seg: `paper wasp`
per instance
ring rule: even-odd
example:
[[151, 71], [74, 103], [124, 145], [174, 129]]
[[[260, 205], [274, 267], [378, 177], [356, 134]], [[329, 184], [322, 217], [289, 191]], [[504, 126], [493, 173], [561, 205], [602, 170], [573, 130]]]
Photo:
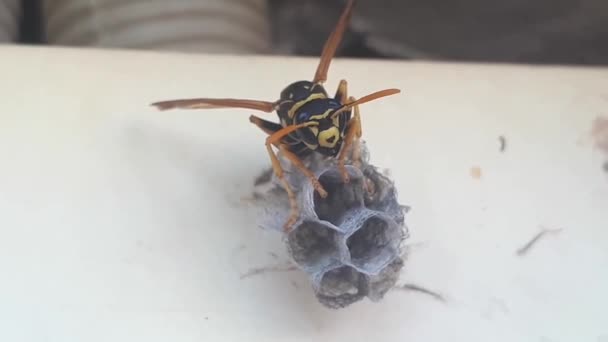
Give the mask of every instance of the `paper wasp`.
[[178, 108], [184, 109], [235, 108], [245, 108], [269, 113], [276, 110], [281, 124], [265, 120], [254, 115], [250, 116], [250, 121], [268, 134], [266, 146], [276, 176], [282, 183], [289, 197], [291, 213], [284, 227], [287, 232], [297, 220], [299, 212], [294, 193], [284, 176], [283, 169], [272, 147], [277, 149], [302, 172], [309, 178], [320, 197], [326, 197], [327, 193], [313, 173], [305, 166], [301, 159], [314, 152], [330, 157], [337, 157], [340, 170], [344, 181], [349, 181], [345, 166], [348, 151], [358, 156], [358, 144], [354, 144], [361, 136], [361, 122], [358, 105], [383, 97], [399, 93], [399, 89], [386, 89], [370, 94], [358, 99], [347, 95], [347, 80], [341, 80], [333, 98], [328, 96], [323, 84], [326, 80], [329, 67], [348, 25], [354, 5], [354, 0], [349, 0], [334, 29], [325, 43], [317, 69], [312, 81], [302, 80], [291, 83], [280, 94], [280, 98], [274, 102], [270, 102], [246, 99], [220, 98], [206, 98], [182, 99], [158, 102], [151, 104], [162, 110]]

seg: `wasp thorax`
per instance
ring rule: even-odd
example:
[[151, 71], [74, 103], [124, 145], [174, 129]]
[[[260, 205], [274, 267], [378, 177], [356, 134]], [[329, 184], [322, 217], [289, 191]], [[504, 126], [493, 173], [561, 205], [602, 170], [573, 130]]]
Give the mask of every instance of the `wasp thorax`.
[[319, 94], [323, 97], [327, 97], [327, 93], [322, 85], [313, 83], [309, 81], [297, 81], [289, 85], [281, 92], [280, 97], [283, 100], [288, 100], [296, 102], [307, 99], [311, 94]]

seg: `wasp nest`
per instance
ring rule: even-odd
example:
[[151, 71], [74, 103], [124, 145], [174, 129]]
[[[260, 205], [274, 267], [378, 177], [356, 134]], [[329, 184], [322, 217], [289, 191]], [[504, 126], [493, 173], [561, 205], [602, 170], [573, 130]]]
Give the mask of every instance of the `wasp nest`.
[[[321, 198], [312, 186], [310, 180], [305, 177], [286, 160], [282, 160], [288, 180], [297, 196], [300, 213], [297, 223], [284, 235], [289, 253], [298, 267], [309, 275], [316, 296], [320, 303], [331, 308], [343, 308], [366, 297], [373, 301], [379, 301], [396, 282], [403, 264], [401, 242], [409, 236], [404, 221], [407, 207], [398, 204], [396, 191], [392, 181], [367, 162], [367, 151], [362, 144], [363, 159], [359, 168], [347, 164], [350, 182], [344, 183], [334, 160], [313, 155], [306, 160], [307, 165], [316, 175], [328, 194], [327, 198]], [[279, 181], [274, 177], [270, 178], [271, 189], [258, 197], [264, 204], [263, 226], [281, 231], [290, 213], [289, 200]]]

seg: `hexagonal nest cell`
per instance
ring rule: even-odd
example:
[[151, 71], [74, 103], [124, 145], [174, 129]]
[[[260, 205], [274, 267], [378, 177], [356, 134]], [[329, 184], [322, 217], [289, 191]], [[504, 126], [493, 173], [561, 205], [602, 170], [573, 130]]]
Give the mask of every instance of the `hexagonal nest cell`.
[[[396, 282], [403, 264], [399, 254], [402, 241], [408, 236], [403, 207], [398, 203], [395, 187], [391, 180], [380, 172], [365, 159], [360, 169], [346, 163], [351, 182], [344, 183], [334, 158], [324, 159], [313, 154], [305, 163], [318, 179], [328, 193], [328, 197], [322, 199], [312, 186], [310, 180], [299, 171], [289, 167], [289, 161], [280, 158], [281, 164], [286, 165], [286, 177], [296, 194], [300, 215], [297, 225], [285, 235], [288, 251], [295, 262], [310, 277], [316, 297], [320, 303], [329, 308], [344, 308], [366, 297], [374, 301], [380, 300]], [[266, 227], [282, 232], [285, 221], [289, 214], [289, 200], [278, 179], [274, 176], [270, 182], [273, 187], [263, 195], [257, 194], [258, 203], [262, 204]], [[362, 154], [367, 157], [367, 151], [363, 149]]]
[[370, 300], [375, 301], [375, 302], [381, 300], [384, 296], [396, 283], [398, 279], [400, 272], [404, 265], [404, 261], [401, 257], [397, 257], [392, 261], [383, 269], [377, 275], [373, 275], [369, 277], [369, 292], [367, 296]]
[[392, 217], [398, 224], [404, 224], [405, 212], [409, 211], [409, 207], [403, 206], [398, 202], [396, 189], [390, 178], [384, 175], [375, 167], [371, 165], [366, 165], [362, 169], [367, 190], [364, 193], [364, 204], [367, 208], [380, 211], [385, 213]]
[[347, 238], [346, 243], [348, 249], [350, 253], [352, 264], [361, 269], [371, 274], [377, 273], [392, 260], [398, 252], [398, 247], [401, 241], [401, 234], [395, 223], [388, 218], [378, 215], [369, 217], [360, 228]]
[[339, 225], [345, 213], [351, 209], [363, 206], [363, 178], [358, 174], [351, 175], [349, 183], [344, 183], [337, 169], [331, 169], [321, 174], [319, 181], [328, 193], [328, 197], [322, 198], [316, 191], [314, 195], [314, 210], [320, 220], [325, 220], [335, 225]]
[[367, 279], [366, 275], [349, 266], [341, 266], [325, 272], [322, 276], [317, 288], [316, 295], [319, 301], [326, 306], [330, 308], [342, 308], [360, 300], [366, 296], [368, 291]]
[[305, 221], [292, 230], [287, 236], [288, 246], [291, 256], [298, 265], [306, 269], [318, 269], [331, 263], [332, 261], [340, 259], [341, 252], [338, 243], [338, 232], [330, 227], [320, 222], [310, 221]]

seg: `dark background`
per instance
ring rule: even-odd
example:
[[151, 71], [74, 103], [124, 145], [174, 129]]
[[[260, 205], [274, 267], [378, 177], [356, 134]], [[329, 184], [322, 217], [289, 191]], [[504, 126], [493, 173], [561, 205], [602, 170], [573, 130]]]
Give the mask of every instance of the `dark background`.
[[[357, 5], [351, 26], [338, 54], [342, 56], [405, 59], [423, 58], [445, 60], [588, 65], [608, 65], [608, 0], [359, 0]], [[272, 21], [274, 53], [313, 56], [318, 55], [326, 37], [333, 28], [344, 4], [342, 0], [269, 0], [269, 16]], [[24, 16], [21, 25], [20, 42], [31, 44], [44, 43], [44, 33], [42, 28], [40, 0], [25, 0], [23, 4]]]

